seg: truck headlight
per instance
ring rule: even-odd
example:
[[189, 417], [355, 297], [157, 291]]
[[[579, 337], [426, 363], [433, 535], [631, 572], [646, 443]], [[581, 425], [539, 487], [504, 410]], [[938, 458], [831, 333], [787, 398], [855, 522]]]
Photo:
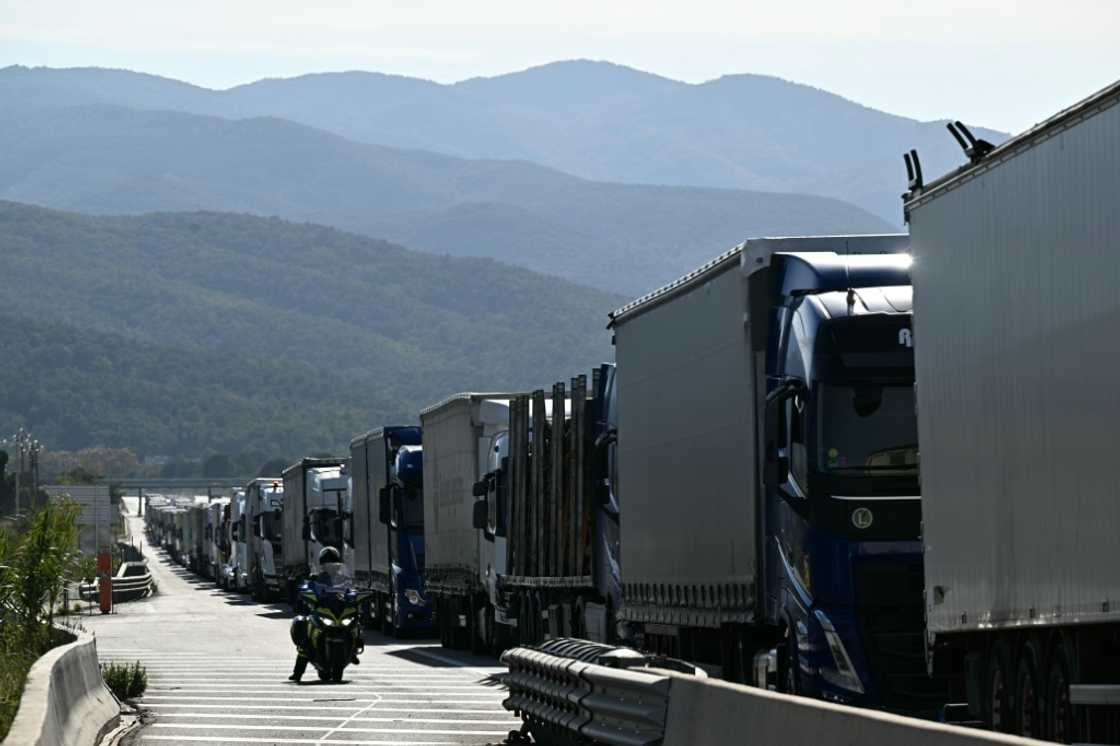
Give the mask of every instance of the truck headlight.
[[414, 589], [406, 589], [404, 593], [406, 600], [411, 604], [415, 606], [424, 606], [425, 602], [420, 593]]
[[813, 613], [821, 625], [835, 666], [835, 670], [823, 667], [819, 669], [821, 677], [826, 681], [838, 687], [861, 694], [865, 691], [848, 653], [834, 626], [823, 611], [818, 610]]

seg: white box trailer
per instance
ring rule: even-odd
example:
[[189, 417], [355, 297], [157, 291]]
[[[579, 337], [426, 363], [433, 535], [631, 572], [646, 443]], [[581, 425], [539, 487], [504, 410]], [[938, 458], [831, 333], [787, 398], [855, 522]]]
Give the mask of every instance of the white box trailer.
[[956, 172], [912, 191], [907, 202], [913, 255], [916, 375], [923, 502], [926, 608], [935, 669], [964, 671], [959, 682], [975, 714], [997, 728], [1058, 740], [1120, 740], [1120, 482], [1108, 467], [1120, 430], [1120, 402], [1113, 363], [1120, 361], [1115, 342], [1120, 316], [1120, 82], [1010, 140]]
[[349, 476], [346, 469], [347, 460], [334, 458], [304, 458], [286, 468], [282, 473], [284, 508], [282, 512], [282, 552], [285, 580], [285, 593], [289, 600], [296, 606], [296, 590], [301, 582], [316, 570], [317, 554], [322, 547], [329, 544], [342, 551], [345, 517], [345, 505], [348, 500]]
[[424, 410], [420, 414], [423, 438], [425, 581], [428, 592], [436, 598], [436, 616], [442, 643], [449, 646], [477, 646], [486, 635], [479, 634], [478, 627], [486, 609], [497, 605], [495, 584], [498, 576], [506, 573], [506, 538], [500, 537], [488, 538], [473, 525], [474, 486], [490, 469], [490, 451], [509, 430], [509, 402], [517, 393], [460, 393]]

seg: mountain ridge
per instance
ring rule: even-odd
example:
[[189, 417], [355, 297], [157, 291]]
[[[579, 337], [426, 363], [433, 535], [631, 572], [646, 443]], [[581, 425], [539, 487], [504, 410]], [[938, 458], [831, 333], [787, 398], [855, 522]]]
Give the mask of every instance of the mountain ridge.
[[[747, 73], [730, 74], [699, 83], [687, 83], [604, 61], [579, 60], [554, 62], [503, 75], [471, 78], [449, 84], [372, 72], [317, 73], [256, 81], [224, 89], [180, 88], [152, 75], [138, 85], [120, 70], [105, 74], [97, 68], [6, 68], [0, 71], [0, 94], [16, 78], [57, 82], [77, 97], [93, 95], [133, 108], [161, 107], [226, 118], [271, 114], [367, 143], [432, 151], [469, 158], [515, 158], [534, 162], [589, 179], [631, 183], [702, 186], [821, 195], [852, 202], [899, 226], [898, 195], [906, 186], [899, 154], [915, 147], [921, 151], [928, 175], [946, 171], [963, 161], [959, 149], [944, 130], [942, 119], [925, 122], [873, 109], [837, 94], [780, 78]], [[998, 143], [1006, 134], [974, 126], [977, 135]]]
[[0, 166], [0, 198], [92, 213], [126, 213], [198, 209], [254, 213], [330, 225], [431, 252], [463, 256], [486, 256], [616, 293], [637, 295], [684, 274], [723, 249], [750, 236], [797, 233], [882, 232], [889, 224], [858, 208], [829, 198], [725, 189], [594, 182], [526, 161], [458, 158], [435, 153], [352, 142], [340, 136], [281, 118], [230, 119], [162, 110], [137, 110], [117, 105], [93, 104], [79, 107], [0, 111], [0, 137], [10, 146]]

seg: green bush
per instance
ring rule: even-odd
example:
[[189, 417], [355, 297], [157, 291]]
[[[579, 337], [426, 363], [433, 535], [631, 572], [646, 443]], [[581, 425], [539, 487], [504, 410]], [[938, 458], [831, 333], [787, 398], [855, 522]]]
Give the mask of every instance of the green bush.
[[55, 646], [73, 638], [54, 629], [54, 614], [67, 580], [74, 577], [81, 563], [77, 547], [79, 505], [65, 500], [47, 504], [32, 514], [0, 527], [0, 741], [6, 735], [17, 710], [28, 670], [38, 657]]
[[112, 663], [102, 666], [102, 674], [107, 686], [121, 700], [128, 700], [137, 698], [143, 695], [146, 690], [147, 682], [147, 676], [146, 669], [137, 661], [133, 665]]

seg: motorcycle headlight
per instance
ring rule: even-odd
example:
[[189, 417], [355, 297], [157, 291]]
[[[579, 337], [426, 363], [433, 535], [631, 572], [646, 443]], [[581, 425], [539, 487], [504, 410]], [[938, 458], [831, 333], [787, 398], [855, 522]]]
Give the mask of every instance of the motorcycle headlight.
[[337, 622], [330, 618], [326, 616], [320, 616], [319, 620], [323, 625], [325, 627], [333, 627], [337, 626]]
[[406, 589], [404, 593], [406, 600], [411, 604], [415, 606], [424, 606], [425, 602], [420, 593], [414, 589]]
[[355, 617], [349, 617], [341, 620], [341, 625], [345, 627], [351, 627], [355, 621]]

